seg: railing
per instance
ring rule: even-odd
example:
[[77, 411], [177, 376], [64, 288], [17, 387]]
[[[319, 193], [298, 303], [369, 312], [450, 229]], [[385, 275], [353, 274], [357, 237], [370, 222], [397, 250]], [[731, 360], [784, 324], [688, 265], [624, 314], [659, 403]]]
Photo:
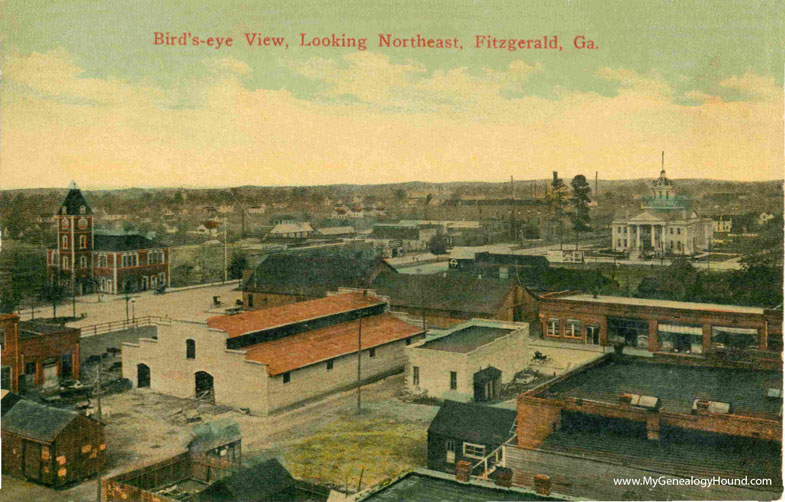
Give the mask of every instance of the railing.
[[89, 336], [109, 333], [138, 327], [149, 326], [156, 326], [160, 324], [171, 324], [172, 320], [168, 317], [156, 316], [142, 316], [124, 320], [112, 321], [81, 327], [81, 332], [82, 336]]
[[[478, 477], [485, 480], [500, 466], [505, 467], [503, 452], [504, 446], [512, 443], [517, 436], [514, 434], [509, 439], [478, 462], [472, 466], [471, 470], [472, 476]], [[482, 473], [478, 475], [473, 474], [479, 467], [482, 467]]]

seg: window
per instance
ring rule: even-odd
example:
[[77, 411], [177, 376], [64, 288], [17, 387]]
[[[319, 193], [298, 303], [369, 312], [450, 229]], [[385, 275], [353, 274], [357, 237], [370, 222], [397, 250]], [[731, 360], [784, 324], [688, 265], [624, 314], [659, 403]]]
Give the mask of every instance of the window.
[[408, 338], [406, 338], [405, 343], [406, 347], [407, 346], [411, 345], [412, 338], [410, 337]]
[[326, 367], [328, 371], [332, 370], [334, 366], [334, 361], [332, 360], [328, 360], [326, 364]]
[[84, 214], [86, 213], [86, 209], [85, 206], [80, 206], [80, 214]]
[[465, 457], [481, 459], [485, 456], [485, 446], [469, 443], [464, 443], [463, 448], [463, 454]]
[[419, 385], [420, 380], [419, 367], [417, 366], [413, 366], [412, 369], [412, 382], [415, 386]]
[[283, 383], [286, 384], [290, 382], [291, 378], [290, 372], [287, 372], [283, 374]]
[[557, 319], [550, 319], [548, 320], [547, 329], [547, 335], [552, 336], [557, 336], [560, 334], [559, 327], [559, 320]]
[[68, 246], [68, 237], [67, 235], [63, 235], [62, 238], [62, 248], [67, 248]]
[[376, 350], [375, 348], [371, 348], [369, 351], [369, 356], [370, 358], [374, 358], [376, 355]]
[[677, 228], [677, 235], [680, 235], [681, 233], [681, 228]]
[[35, 362], [27, 362], [25, 365], [25, 374], [31, 375], [35, 375], [37, 367], [37, 363]]
[[61, 358], [61, 376], [70, 378], [73, 374], [73, 357], [70, 353], [68, 354], [63, 354]]
[[9, 366], [2, 367], [2, 372], [0, 378], [0, 388], [10, 390], [11, 372], [11, 367]]
[[103, 255], [99, 255], [98, 260], [98, 266], [101, 267], [107, 267], [107, 258], [105, 254], [101, 254]]
[[672, 236], [673, 234], [673, 230], [675, 230], [671, 227], [669, 230], [669, 232]]
[[574, 337], [581, 337], [581, 322], [577, 320], [567, 320], [565, 330], [565, 336]]
[[69, 268], [69, 260], [68, 256], [63, 256], [62, 263], [62, 268], [67, 269]]
[[187, 340], [186, 341], [186, 355], [187, 359], [195, 359], [195, 342], [193, 339], [189, 339]]
[[85, 268], [88, 266], [87, 257], [85, 256], [81, 256], [80, 259], [80, 267]]
[[450, 390], [457, 390], [457, 372], [451, 370], [450, 375]]
[[84, 236], [80, 236], [80, 241], [79, 239], [80, 245], [80, 249], [84, 249], [87, 248], [87, 237], [83, 235]]
[[5, 338], [5, 329], [3, 328], [4, 329], [0, 329], [0, 346], [4, 346], [6, 345]]
[[456, 441], [454, 440], [445, 440], [446, 458], [446, 463], [455, 463]]

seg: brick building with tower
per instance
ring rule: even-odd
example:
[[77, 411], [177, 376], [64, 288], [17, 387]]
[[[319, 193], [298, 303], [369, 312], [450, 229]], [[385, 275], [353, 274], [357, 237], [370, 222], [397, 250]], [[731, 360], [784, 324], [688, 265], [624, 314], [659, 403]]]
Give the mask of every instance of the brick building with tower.
[[49, 249], [47, 255], [47, 277], [50, 283], [58, 283], [66, 286], [77, 294], [91, 293], [96, 291], [115, 294], [127, 291], [136, 292], [168, 286], [170, 281], [169, 248], [140, 234], [121, 232], [108, 232], [95, 229], [92, 209], [77, 186], [72, 182], [68, 193], [57, 213], [57, 244]]

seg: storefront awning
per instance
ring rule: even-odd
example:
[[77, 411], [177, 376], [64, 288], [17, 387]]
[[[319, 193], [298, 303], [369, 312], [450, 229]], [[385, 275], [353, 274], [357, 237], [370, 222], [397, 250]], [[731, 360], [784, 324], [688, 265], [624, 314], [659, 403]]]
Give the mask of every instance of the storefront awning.
[[754, 328], [749, 328], [727, 327], [715, 326], [712, 328], [714, 333], [744, 334], [745, 335], [758, 335], [758, 330]]

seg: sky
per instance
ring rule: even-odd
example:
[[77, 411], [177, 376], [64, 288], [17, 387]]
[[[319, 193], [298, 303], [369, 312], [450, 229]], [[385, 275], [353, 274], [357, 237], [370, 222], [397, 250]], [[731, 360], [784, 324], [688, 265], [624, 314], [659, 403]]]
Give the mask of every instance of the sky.
[[[783, 41], [785, 37], [784, 2], [684, 1], [329, 1], [78, 1], [0, 0], [0, 188], [65, 187], [72, 179], [85, 188], [180, 186], [297, 185], [423, 181], [494, 181], [547, 178], [556, 169], [564, 179], [579, 174], [609, 179], [658, 177], [663, 149], [669, 177], [739, 180], [783, 179]], [[529, 40], [558, 37], [559, 49], [476, 49], [476, 36]], [[461, 49], [379, 48], [379, 33], [402, 39], [414, 37], [458, 39]], [[155, 33], [233, 38], [232, 47], [155, 45]], [[301, 33], [308, 40], [335, 35], [367, 39], [366, 51], [351, 47], [301, 47]], [[289, 48], [248, 46], [245, 32], [283, 38]], [[582, 34], [596, 49], [576, 49], [574, 39]]]

